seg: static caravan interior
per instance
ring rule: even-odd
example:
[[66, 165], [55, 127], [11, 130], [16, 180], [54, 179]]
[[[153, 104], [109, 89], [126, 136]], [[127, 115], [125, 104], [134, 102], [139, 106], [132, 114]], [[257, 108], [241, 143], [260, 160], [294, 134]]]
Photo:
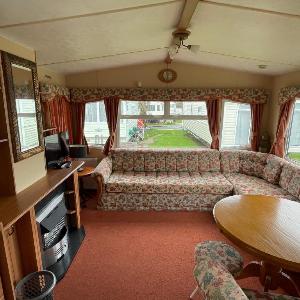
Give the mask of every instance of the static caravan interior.
[[42, 1], [0, 0], [0, 299], [112, 300], [163, 299], [256, 300], [300, 300], [300, 0], [88, 0]]

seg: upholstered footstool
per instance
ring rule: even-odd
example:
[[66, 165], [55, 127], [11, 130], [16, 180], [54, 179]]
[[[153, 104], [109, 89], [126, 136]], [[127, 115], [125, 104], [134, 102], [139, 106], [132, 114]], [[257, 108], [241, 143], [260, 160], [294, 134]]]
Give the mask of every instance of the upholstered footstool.
[[[234, 277], [239, 275], [243, 268], [243, 258], [237, 250], [233, 247], [223, 242], [219, 241], [205, 241], [196, 245], [195, 250], [195, 262], [196, 264], [203, 260], [211, 260], [215, 261], [219, 263]], [[189, 298], [192, 299], [198, 290], [198, 285]]]

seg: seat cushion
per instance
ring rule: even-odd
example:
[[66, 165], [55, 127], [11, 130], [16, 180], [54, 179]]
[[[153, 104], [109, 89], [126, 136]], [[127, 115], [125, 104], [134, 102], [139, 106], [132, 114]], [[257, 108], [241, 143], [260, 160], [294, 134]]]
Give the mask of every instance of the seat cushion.
[[209, 259], [219, 263], [223, 266], [234, 276], [239, 275], [243, 268], [243, 259], [239, 252], [233, 247], [221, 241], [205, 241], [196, 245], [195, 250], [195, 260], [196, 264], [202, 260]]
[[231, 194], [233, 189], [231, 183], [219, 172], [142, 172], [137, 172], [133, 171], [129, 172], [116, 171], [110, 176], [106, 185], [106, 192], [123, 193], [173, 193], [182, 194], [186, 193], [205, 194]]
[[272, 184], [263, 179], [243, 174], [229, 173], [231, 174], [225, 174], [226, 178], [233, 184], [235, 194], [257, 194], [277, 196], [297, 201], [298, 199], [282, 188], [280, 186]]

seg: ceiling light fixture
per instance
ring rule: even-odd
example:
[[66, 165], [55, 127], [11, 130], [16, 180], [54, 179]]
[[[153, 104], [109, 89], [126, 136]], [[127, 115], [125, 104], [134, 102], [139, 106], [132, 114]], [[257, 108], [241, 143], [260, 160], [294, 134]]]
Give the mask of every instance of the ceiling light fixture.
[[174, 57], [179, 51], [179, 49], [184, 48], [182, 49], [187, 49], [193, 52], [193, 53], [197, 53], [199, 51], [200, 47], [199, 45], [188, 45], [184, 44], [184, 41], [187, 40], [191, 32], [185, 29], [176, 29], [172, 34], [174, 38], [175, 42], [175, 43], [170, 46], [169, 49], [169, 55], [171, 59], [174, 59]]

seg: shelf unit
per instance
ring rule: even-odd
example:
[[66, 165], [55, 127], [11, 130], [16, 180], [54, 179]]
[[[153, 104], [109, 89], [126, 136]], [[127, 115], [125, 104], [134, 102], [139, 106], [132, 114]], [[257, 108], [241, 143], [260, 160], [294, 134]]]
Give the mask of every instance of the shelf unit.
[[69, 215], [70, 223], [74, 230], [78, 229], [82, 230], [80, 218], [80, 205], [78, 181], [78, 169], [85, 163], [80, 161], [74, 161], [69, 169], [56, 169], [48, 170], [46, 175], [28, 188], [14, 196], [0, 197], [0, 219], [2, 223], [0, 223], [0, 265], [4, 295], [6, 300], [15, 300], [15, 295], [14, 288], [19, 280], [28, 274], [42, 269], [42, 262], [39, 238], [35, 215], [35, 205], [41, 201], [61, 184], [65, 182], [67, 190], [66, 194], [69, 202], [72, 206], [74, 213]]

